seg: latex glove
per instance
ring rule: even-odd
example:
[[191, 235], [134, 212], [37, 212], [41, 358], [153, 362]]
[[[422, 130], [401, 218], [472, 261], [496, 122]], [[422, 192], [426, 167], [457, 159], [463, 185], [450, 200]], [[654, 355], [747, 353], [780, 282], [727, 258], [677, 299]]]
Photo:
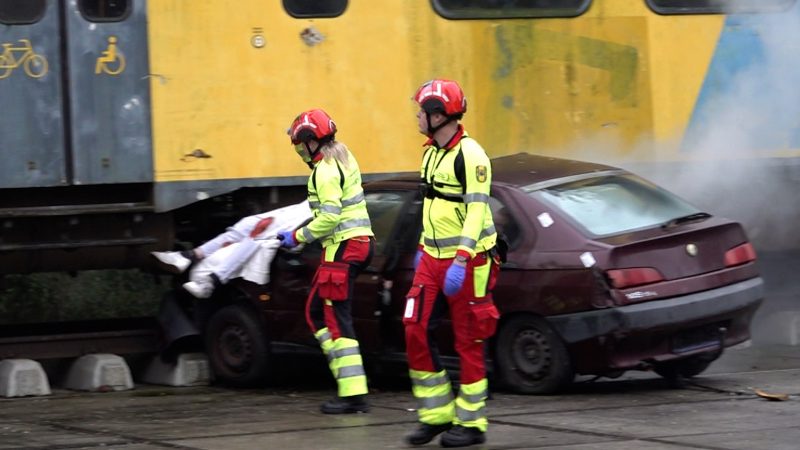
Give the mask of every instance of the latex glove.
[[415, 256], [414, 260], [414, 264], [413, 266], [415, 270], [418, 268], [423, 252], [423, 250], [419, 249], [418, 249]]
[[250, 233], [250, 237], [253, 238], [263, 233], [272, 223], [274, 219], [271, 217], [267, 217], [262, 219], [258, 222]]
[[463, 263], [453, 262], [446, 272], [443, 291], [446, 296], [452, 296], [458, 293], [462, 289], [466, 276], [466, 267]]
[[294, 236], [294, 232], [290, 231], [280, 231], [277, 237], [281, 242], [281, 247], [290, 248], [297, 246], [297, 242], [295, 240]]

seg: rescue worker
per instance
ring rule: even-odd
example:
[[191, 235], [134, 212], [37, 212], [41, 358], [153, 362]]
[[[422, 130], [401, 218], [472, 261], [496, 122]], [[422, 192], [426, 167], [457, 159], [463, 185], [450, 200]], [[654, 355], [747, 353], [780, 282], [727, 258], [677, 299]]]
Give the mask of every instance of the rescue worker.
[[292, 248], [299, 244], [320, 240], [323, 248], [321, 263], [315, 275], [306, 307], [307, 321], [329, 362], [329, 366], [338, 385], [338, 395], [321, 406], [321, 412], [329, 414], [368, 412], [369, 406], [366, 400], [367, 381], [351, 315], [353, 283], [358, 273], [368, 265], [374, 249], [374, 238], [366, 206], [359, 166], [354, 156], [343, 143], [335, 140], [336, 124], [322, 109], [312, 109], [301, 114], [294, 120], [288, 132], [296, 151], [312, 170], [307, 184], [309, 204], [313, 218], [308, 224], [292, 232], [280, 232], [281, 246]]
[[[423, 227], [415, 260], [415, 277], [407, 297], [403, 318], [412, 391], [418, 402], [418, 427], [405, 438], [409, 445], [424, 445], [443, 432], [440, 442], [443, 447], [458, 447], [484, 443], [488, 424], [485, 409], [488, 387], [484, 358], [484, 341], [494, 333], [499, 315], [491, 296], [499, 268], [499, 258], [495, 249], [497, 237], [489, 204], [491, 173], [490, 161], [483, 148], [469, 136], [459, 122], [466, 110], [466, 100], [460, 86], [455, 81], [436, 79], [423, 84], [413, 97], [420, 109], [417, 114], [419, 131], [428, 137], [420, 171], [425, 195], [423, 206]], [[448, 375], [441, 365], [435, 345], [435, 330], [448, 310], [452, 322], [455, 346], [460, 358], [460, 388], [455, 399]]]

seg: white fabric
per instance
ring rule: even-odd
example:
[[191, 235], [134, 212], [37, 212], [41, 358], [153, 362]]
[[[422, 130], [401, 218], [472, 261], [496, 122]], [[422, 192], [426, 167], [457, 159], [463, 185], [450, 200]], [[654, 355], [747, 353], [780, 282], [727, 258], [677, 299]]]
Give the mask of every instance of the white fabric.
[[[214, 272], [223, 284], [231, 279], [239, 277], [258, 284], [267, 284], [270, 279], [270, 265], [280, 246], [277, 236], [280, 231], [293, 231], [312, 217], [307, 200], [300, 203], [244, 218], [209, 242], [214, 242], [206, 248], [218, 248], [214, 253], [209, 254], [192, 268], [189, 276], [190, 280], [199, 283], [208, 283], [210, 274]], [[266, 230], [254, 239], [248, 237], [250, 232], [260, 220], [270, 216], [274, 220]], [[237, 239], [232, 244], [223, 246], [229, 239]]]

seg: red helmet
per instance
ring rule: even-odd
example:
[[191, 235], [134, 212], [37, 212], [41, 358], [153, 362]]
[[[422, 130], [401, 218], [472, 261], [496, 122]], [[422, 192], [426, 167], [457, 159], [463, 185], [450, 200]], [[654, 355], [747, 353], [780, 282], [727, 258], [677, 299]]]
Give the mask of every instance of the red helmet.
[[314, 139], [322, 143], [330, 141], [334, 139], [337, 129], [335, 124], [329, 115], [321, 109], [312, 109], [300, 114], [295, 118], [287, 132], [290, 135], [292, 143], [295, 145]]
[[453, 116], [460, 115], [466, 112], [467, 108], [466, 99], [462, 90], [458, 84], [454, 81], [442, 79], [434, 79], [423, 84], [416, 92], [414, 99], [426, 113], [440, 112], [448, 116]]

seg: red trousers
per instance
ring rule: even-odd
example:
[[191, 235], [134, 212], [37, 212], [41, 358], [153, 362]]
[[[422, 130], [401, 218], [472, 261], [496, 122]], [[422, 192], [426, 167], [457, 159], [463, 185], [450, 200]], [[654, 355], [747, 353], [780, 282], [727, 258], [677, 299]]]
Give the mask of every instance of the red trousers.
[[369, 265], [374, 249], [374, 239], [364, 236], [349, 239], [323, 249], [321, 264], [332, 262], [345, 263], [346, 278], [347, 282], [345, 286], [343, 295], [326, 305], [325, 300], [320, 294], [319, 277], [322, 265], [314, 278], [314, 282], [306, 304], [306, 317], [309, 327], [313, 333], [324, 327], [328, 327], [334, 340], [340, 337], [356, 338], [351, 312], [352, 300], [352, 292], [355, 279], [362, 270]]
[[[486, 377], [484, 340], [493, 333], [497, 318], [492, 301], [491, 290], [494, 286], [498, 272], [498, 264], [485, 252], [478, 255], [467, 264], [465, 281], [460, 291], [451, 297], [445, 296], [442, 291], [447, 270], [453, 262], [452, 258], [438, 259], [424, 253], [417, 268], [411, 290], [408, 295], [404, 317], [408, 363], [410, 369], [419, 371], [438, 372], [442, 370], [435, 339], [434, 332], [448, 311], [452, 322], [456, 350], [460, 357], [461, 375], [461, 384], [468, 384], [476, 382]], [[488, 277], [484, 276], [486, 285], [477, 287], [482, 295], [476, 296], [475, 274], [476, 268], [486, 274], [486, 264], [490, 264]], [[487, 304], [494, 310], [494, 318], [481, 317], [481, 313], [476, 311], [476, 306]], [[488, 325], [492, 329], [486, 332], [487, 320], [492, 321]]]

